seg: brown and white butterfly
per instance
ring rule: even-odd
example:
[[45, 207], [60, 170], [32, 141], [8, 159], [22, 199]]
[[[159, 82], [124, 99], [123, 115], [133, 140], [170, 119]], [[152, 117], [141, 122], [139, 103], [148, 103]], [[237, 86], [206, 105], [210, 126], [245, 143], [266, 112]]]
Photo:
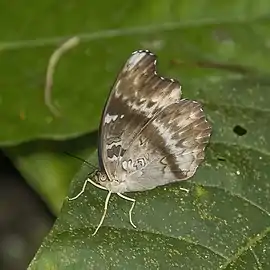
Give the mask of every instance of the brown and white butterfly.
[[134, 199], [127, 197], [123, 193], [149, 190], [159, 186], [188, 179], [193, 176], [197, 168], [204, 158], [204, 151], [211, 134], [211, 126], [207, 121], [201, 106], [198, 102], [181, 98], [181, 86], [176, 80], [164, 78], [158, 75], [156, 71], [156, 56], [147, 50], [140, 50], [134, 52], [128, 60], [119, 74], [111, 91], [104, 109], [100, 125], [99, 152], [99, 158], [100, 170], [95, 173], [94, 180], [88, 178], [85, 182], [81, 191], [78, 195], [69, 200], [77, 199], [84, 191], [87, 183], [89, 182], [96, 186], [109, 192], [106, 198], [104, 212], [99, 224], [93, 235], [97, 233], [105, 218], [109, 199], [112, 193], [116, 193], [121, 197], [133, 202], [129, 215], [131, 224], [136, 227], [132, 221], [131, 216], [135, 203]]

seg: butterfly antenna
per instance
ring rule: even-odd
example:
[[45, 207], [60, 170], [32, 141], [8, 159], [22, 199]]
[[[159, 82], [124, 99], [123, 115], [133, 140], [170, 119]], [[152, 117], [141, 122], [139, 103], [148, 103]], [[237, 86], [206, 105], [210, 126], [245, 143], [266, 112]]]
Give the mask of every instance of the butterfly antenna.
[[92, 168], [96, 170], [99, 168], [97, 167], [86, 160], [77, 156], [74, 155], [67, 152], [63, 152], [69, 156], [81, 161], [88, 165]]

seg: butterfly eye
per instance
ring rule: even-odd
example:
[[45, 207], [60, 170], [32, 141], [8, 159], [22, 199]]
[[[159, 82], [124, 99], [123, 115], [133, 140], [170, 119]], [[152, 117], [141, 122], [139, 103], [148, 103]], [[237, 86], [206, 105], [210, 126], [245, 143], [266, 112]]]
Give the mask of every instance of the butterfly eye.
[[99, 176], [99, 181], [103, 182], [106, 181], [107, 177], [106, 174], [102, 173], [100, 173]]

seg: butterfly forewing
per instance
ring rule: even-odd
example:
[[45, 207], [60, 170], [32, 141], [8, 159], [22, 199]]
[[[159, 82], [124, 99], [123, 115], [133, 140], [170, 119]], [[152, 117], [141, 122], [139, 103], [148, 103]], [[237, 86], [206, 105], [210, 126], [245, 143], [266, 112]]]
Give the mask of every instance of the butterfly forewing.
[[119, 170], [123, 167], [121, 161], [127, 150], [132, 151], [130, 146], [142, 131], [148, 124], [150, 120], [166, 107], [179, 101], [181, 94], [181, 89], [180, 84], [176, 81], [158, 76], [156, 72], [156, 56], [147, 51], [137, 51], [130, 57], [119, 74], [112, 89], [104, 110], [100, 127], [101, 133], [99, 148], [99, 152], [101, 165], [105, 170], [109, 178], [116, 180], [121, 182], [123, 174], [119, 174]]

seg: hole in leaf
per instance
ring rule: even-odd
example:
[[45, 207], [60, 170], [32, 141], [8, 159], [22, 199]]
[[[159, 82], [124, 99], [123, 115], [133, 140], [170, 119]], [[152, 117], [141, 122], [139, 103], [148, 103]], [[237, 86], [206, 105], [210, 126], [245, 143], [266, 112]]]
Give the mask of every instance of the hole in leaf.
[[246, 134], [247, 132], [247, 130], [239, 125], [237, 125], [233, 128], [233, 132], [239, 136], [242, 136]]
[[218, 157], [217, 160], [220, 161], [226, 161], [226, 159], [221, 157]]

